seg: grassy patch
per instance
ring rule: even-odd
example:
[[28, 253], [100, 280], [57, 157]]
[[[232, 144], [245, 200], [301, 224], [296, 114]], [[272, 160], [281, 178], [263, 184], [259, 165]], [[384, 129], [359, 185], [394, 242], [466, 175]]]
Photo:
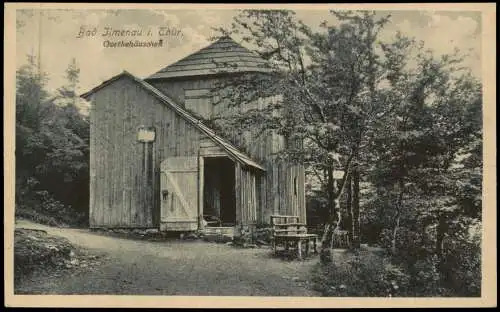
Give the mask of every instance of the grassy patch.
[[14, 256], [15, 278], [19, 279], [31, 273], [36, 269], [41, 267], [46, 268], [52, 267], [70, 258], [74, 248], [68, 240], [64, 238], [51, 236], [44, 231], [38, 230], [16, 229], [14, 239]]
[[46, 273], [50, 275], [60, 272], [76, 268], [89, 267], [99, 265], [101, 256], [89, 254], [86, 250], [79, 249], [74, 246], [65, 238], [57, 236], [53, 236], [42, 230], [24, 229], [16, 229], [14, 237], [14, 276], [16, 285], [20, 283], [24, 278], [32, 275], [35, 271]]
[[16, 219], [23, 219], [30, 220], [36, 223], [52, 226], [61, 227], [67, 227], [68, 225], [59, 219], [52, 216], [47, 215], [39, 211], [22, 207], [16, 207], [15, 215], [16, 213]]
[[363, 246], [359, 251], [339, 250], [333, 251], [333, 263], [326, 265], [318, 264], [313, 269], [313, 281], [315, 290], [319, 291], [323, 296], [342, 297], [381, 297], [408, 296], [409, 282], [409, 278], [402, 269], [392, 264], [387, 256], [385, 256], [382, 250], [376, 248]]

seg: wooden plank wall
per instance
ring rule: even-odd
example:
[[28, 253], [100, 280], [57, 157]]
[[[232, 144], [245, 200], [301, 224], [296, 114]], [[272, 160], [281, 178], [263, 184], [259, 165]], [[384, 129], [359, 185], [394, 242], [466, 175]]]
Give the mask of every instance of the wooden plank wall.
[[168, 96], [175, 100], [178, 105], [184, 106], [185, 100], [185, 90], [205, 90], [213, 88], [216, 78], [199, 77], [194, 79], [188, 78], [180, 78], [164, 80], [155, 80], [148, 82], [153, 86]]
[[[239, 145], [244, 147], [244, 151], [250, 156], [264, 165], [267, 171], [265, 177], [255, 180], [258, 185], [257, 208], [258, 214], [256, 222], [269, 223], [269, 216], [275, 214], [289, 214], [293, 212], [302, 217], [301, 222], [305, 222], [305, 185], [304, 168], [301, 166], [295, 168], [274, 159], [272, 155], [284, 147], [284, 142], [283, 138], [269, 131], [259, 135], [261, 131], [257, 128], [248, 133], [240, 136], [237, 131], [230, 131], [229, 141], [234, 141]], [[196, 78], [157, 81], [151, 83], [160, 90], [164, 92], [182, 105], [184, 105], [184, 98], [185, 90], [205, 90], [213, 87], [217, 78], [200, 77]], [[229, 116], [233, 112], [225, 107], [222, 103], [213, 109], [214, 112], [226, 111]], [[296, 196], [293, 189], [293, 184], [296, 177], [299, 190]], [[265, 105], [265, 101], [257, 102], [247, 107], [247, 109], [258, 105]], [[206, 110], [206, 104], [201, 105], [204, 114]], [[208, 153], [210, 149], [207, 145], [206, 152]]]
[[258, 199], [256, 179], [256, 173], [239, 165], [235, 169], [236, 177], [235, 190], [237, 195], [236, 198], [237, 220], [239, 220], [241, 224], [247, 225], [256, 223], [258, 219], [257, 215], [258, 205], [257, 199]]
[[[160, 174], [159, 169], [161, 161], [167, 157], [180, 156], [197, 156], [201, 139], [204, 135], [153, 96], [145, 89], [127, 77], [123, 77], [96, 92], [93, 96], [93, 102], [91, 110], [90, 175], [90, 227], [155, 227], [159, 226], [160, 198], [159, 192]], [[153, 146], [153, 163], [154, 174], [149, 195], [143, 183], [147, 173], [143, 170], [144, 153], [142, 143], [137, 141], [137, 130], [140, 125], [156, 127], [156, 139]]]

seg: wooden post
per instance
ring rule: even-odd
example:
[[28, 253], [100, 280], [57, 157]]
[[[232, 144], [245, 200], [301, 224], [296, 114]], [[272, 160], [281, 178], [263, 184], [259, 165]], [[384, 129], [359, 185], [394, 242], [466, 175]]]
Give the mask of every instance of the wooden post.
[[204, 159], [201, 155], [198, 158], [198, 210], [198, 228], [202, 230], [203, 224], [203, 220], [204, 198]]
[[235, 199], [236, 219], [236, 223], [242, 224], [242, 213], [241, 208], [242, 210], [241, 195], [241, 173], [240, 175], [241, 170], [241, 166], [239, 162], [235, 162], [235, 173], [234, 171], [235, 177]]

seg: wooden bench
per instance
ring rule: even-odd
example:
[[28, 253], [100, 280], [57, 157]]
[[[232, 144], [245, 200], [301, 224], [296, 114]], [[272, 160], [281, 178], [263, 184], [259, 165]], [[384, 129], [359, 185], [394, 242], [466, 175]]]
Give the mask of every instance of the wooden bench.
[[278, 251], [278, 246], [283, 245], [286, 251], [291, 247], [297, 248], [297, 257], [302, 260], [303, 256], [302, 249], [305, 245], [305, 256], [309, 255], [310, 248], [310, 244], [313, 243], [313, 249], [315, 253], [318, 253], [317, 248], [317, 240], [318, 236], [315, 234], [308, 234], [306, 224], [299, 222], [299, 216], [275, 215], [271, 216], [272, 236], [273, 234], [272, 245], [276, 255]]

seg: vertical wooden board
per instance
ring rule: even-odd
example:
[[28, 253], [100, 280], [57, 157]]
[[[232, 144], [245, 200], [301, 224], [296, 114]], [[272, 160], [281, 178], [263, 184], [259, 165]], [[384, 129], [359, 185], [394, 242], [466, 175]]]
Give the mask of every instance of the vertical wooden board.
[[172, 153], [173, 146], [173, 142], [172, 137], [173, 139], [175, 125], [174, 122], [174, 114], [170, 113], [166, 115], [166, 119], [168, 123], [168, 126], [166, 130], [166, 134], [164, 139], [164, 143], [166, 147], [166, 149], [163, 155], [162, 154], [163, 158], [162, 160], [175, 155], [175, 151], [173, 152]]
[[150, 227], [153, 225], [153, 221], [155, 204], [155, 155], [155, 149], [156, 143], [154, 142], [152, 143], [151, 154], [151, 160], [150, 158], [151, 166], [151, 172], [149, 178], [149, 183], [151, 191], [150, 192], [150, 205], [149, 210], [148, 227]]
[[[110, 150], [111, 145], [110, 138], [110, 132], [111, 126], [107, 121], [106, 126], [105, 138], [104, 157], [104, 170], [105, 174], [104, 179], [104, 213], [105, 225], [110, 226], [112, 220], [111, 215], [112, 211], [110, 205], [110, 187], [109, 189], [110, 177]], [[105, 117], [108, 121], [110, 117], [110, 110], [109, 105], [106, 109], [106, 113]], [[108, 93], [106, 103], [110, 103], [110, 97]]]
[[279, 162], [274, 163], [273, 172], [273, 180], [271, 189], [273, 190], [272, 194], [274, 209], [273, 208], [274, 214], [280, 214], [280, 187], [279, 183], [280, 179], [279, 180], [280, 174], [280, 169]]
[[301, 193], [301, 197], [302, 217], [302, 222], [306, 222], [307, 218], [307, 211], [305, 195], [305, 170], [304, 166], [301, 166], [301, 182], [300, 187]]
[[[199, 167], [198, 174], [198, 208], [197, 213], [198, 211], [198, 217], [199, 217], [203, 216], [204, 206], [204, 191], [205, 187], [204, 183], [205, 179], [204, 173], [205, 167], [204, 162], [204, 158], [199, 156], [198, 159], [198, 169]], [[200, 219], [199, 222], [201, 221]], [[199, 223], [198, 226], [200, 225]]]
[[248, 222], [251, 222], [252, 220], [252, 212], [253, 208], [252, 203], [252, 193], [251, 176], [249, 171], [246, 171], [246, 180], [247, 186], [246, 184], [247, 194], [247, 203], [248, 201], [247, 208], [247, 216]]
[[247, 214], [247, 222], [248, 224], [251, 220], [252, 214], [251, 192], [250, 177], [250, 173], [247, 169], [245, 172], [246, 179], [245, 177], [246, 187], [245, 185], [246, 193], [246, 200], [247, 210], [246, 208]]
[[295, 186], [294, 184], [295, 174], [294, 165], [293, 167], [292, 165], [288, 171], [289, 173], [287, 184], [288, 182], [289, 188], [288, 195], [287, 197], [289, 201], [290, 211], [291, 211], [291, 215], [298, 215], [296, 211], [296, 207], [295, 202], [296, 204]]
[[244, 219], [246, 224], [248, 224], [249, 220], [249, 209], [250, 211], [249, 202], [249, 194], [248, 175], [248, 171], [244, 170], [242, 171], [243, 177], [242, 181], [244, 182], [243, 188], [244, 194]]
[[280, 184], [282, 185], [280, 197], [281, 199], [281, 208], [282, 214], [287, 215], [291, 214], [290, 213], [289, 200], [289, 186], [288, 169], [284, 161], [281, 165], [282, 169], [281, 170]]
[[114, 103], [111, 107], [110, 113], [111, 113], [110, 119], [112, 125], [109, 130], [110, 149], [109, 164], [109, 185], [110, 189], [109, 204], [111, 212], [111, 219], [110, 226], [119, 226], [119, 209], [117, 209], [116, 200], [116, 194], [117, 196], [116, 187], [117, 177], [116, 170], [119, 165], [120, 158], [117, 154], [117, 149], [119, 148], [117, 140], [117, 134], [119, 130], [120, 105], [123, 101], [123, 92], [120, 97], [120, 101]]
[[301, 214], [299, 207], [300, 194], [299, 192], [300, 186], [299, 188], [300, 174], [298, 166], [294, 166], [294, 170], [293, 179], [292, 183], [294, 199], [294, 205], [295, 215], [299, 216], [300, 218]]
[[290, 195], [289, 188], [289, 174], [288, 167], [286, 163], [283, 163], [282, 177], [281, 181], [284, 187], [283, 186], [283, 191], [281, 197], [282, 197], [284, 214], [289, 215], [290, 213], [290, 207], [289, 198], [290, 200], [289, 193]]
[[116, 211], [117, 222], [122, 226], [126, 226], [127, 224], [126, 220], [124, 220], [124, 207], [125, 187], [124, 183], [125, 175], [125, 165], [124, 161], [127, 151], [124, 139], [125, 139], [125, 122], [127, 114], [126, 110], [128, 102], [127, 100], [128, 92], [124, 91], [122, 95], [124, 99], [117, 108], [115, 115], [117, 127], [115, 130], [115, 146], [116, 165], [114, 166], [115, 194], [115, 199], [114, 208]]
[[117, 104], [115, 101], [110, 107], [108, 114], [108, 133], [107, 137], [108, 141], [107, 170], [108, 175], [107, 180], [107, 186], [108, 192], [107, 201], [108, 199], [109, 223], [107, 223], [111, 226], [116, 226], [116, 210], [114, 204], [115, 191], [114, 186], [115, 179], [114, 170], [116, 166], [115, 151], [116, 145], [115, 138], [114, 134], [116, 133], [116, 119], [115, 114], [118, 112], [114, 109]]
[[257, 175], [256, 173], [255, 179], [255, 183], [256, 201], [256, 222], [258, 223], [262, 223], [262, 215], [261, 196], [261, 190], [260, 175]]
[[285, 197], [287, 202], [286, 204], [288, 208], [292, 215], [295, 215], [294, 210], [294, 204], [295, 200], [293, 190], [293, 167], [290, 168], [287, 164], [287, 177], [286, 175], [287, 191]]
[[293, 167], [292, 182], [293, 191], [292, 189], [293, 194], [294, 210], [294, 215], [300, 216], [298, 217], [301, 218], [301, 213], [299, 209], [299, 173], [298, 168], [295, 164]]
[[181, 144], [184, 145], [184, 156], [188, 156], [192, 155], [191, 150], [191, 142], [193, 139], [193, 137], [191, 129], [191, 125], [186, 122], [185, 123], [185, 129], [184, 142]]
[[255, 223], [256, 221], [256, 212], [257, 208], [256, 193], [256, 185], [255, 176], [252, 172], [251, 179], [251, 187], [252, 195], [251, 199], [252, 203], [252, 223]]
[[157, 112], [154, 116], [154, 124], [156, 128], [156, 137], [154, 145], [153, 176], [153, 189], [152, 198], [153, 202], [152, 211], [152, 227], [159, 227], [160, 204], [159, 200], [160, 188], [160, 179], [159, 172], [161, 156], [162, 150], [163, 148], [161, 143], [164, 131], [165, 131], [164, 126], [163, 119], [165, 108]]
[[243, 176], [242, 180], [243, 184], [242, 189], [244, 193], [244, 198], [243, 205], [244, 209], [243, 210], [243, 214], [245, 223], [248, 224], [249, 218], [249, 208], [250, 210], [249, 203], [249, 195], [248, 176], [248, 171], [244, 170], [242, 170], [242, 174]]
[[[101, 190], [99, 187], [101, 171], [101, 155], [99, 151], [100, 150], [99, 137], [101, 134], [101, 127], [99, 126], [100, 114], [98, 110], [96, 110], [94, 116], [94, 135], [93, 144], [94, 152], [92, 152], [94, 157], [95, 169], [95, 173], [93, 189], [94, 191], [94, 197], [93, 216], [95, 224], [98, 226], [102, 225], [102, 221], [100, 217], [100, 212], [102, 211], [101, 200]], [[96, 105], [99, 103], [96, 96], [95, 101]]]
[[168, 207], [169, 199], [168, 195], [164, 197], [163, 196], [163, 191], [168, 189], [166, 186], [167, 182], [166, 175], [164, 172], [160, 172], [160, 222], [166, 222], [166, 217], [168, 213]]
[[286, 207], [284, 202], [285, 196], [286, 186], [286, 171], [283, 165], [283, 161], [280, 161], [279, 166], [280, 170], [279, 174], [279, 178], [278, 182], [280, 186], [279, 193], [279, 198], [280, 214], [285, 214], [286, 216], [287, 211], [287, 207]]
[[176, 146], [175, 145], [176, 155], [179, 156], [183, 156], [183, 152], [182, 154], [180, 143], [182, 134], [181, 129], [183, 125], [183, 120], [177, 116], [176, 117], [175, 138], [175, 142]]
[[112, 143], [110, 160], [111, 158], [110, 179], [110, 186], [111, 192], [110, 201], [110, 205], [112, 212], [112, 226], [121, 226], [120, 218], [121, 210], [118, 204], [117, 200], [117, 196], [119, 191], [118, 182], [118, 170], [121, 169], [121, 157], [119, 149], [121, 148], [121, 144], [118, 140], [118, 135], [120, 132], [120, 123], [122, 122], [121, 109], [122, 105], [123, 107], [124, 97], [126, 90], [121, 95], [121, 99], [118, 103], [114, 103], [112, 113], [112, 124], [113, 126], [110, 130], [110, 139]]
[[241, 170], [241, 165], [237, 162], [236, 162], [234, 168], [235, 166], [235, 191], [236, 215], [236, 219], [237, 223], [241, 223], [242, 219], [241, 210], [241, 182], [240, 184], [241, 178], [240, 172]]
[[[141, 181], [141, 186], [143, 198], [141, 204], [139, 212], [139, 226], [144, 226], [147, 222], [147, 214], [149, 202], [149, 193], [147, 181], [148, 159], [148, 144], [142, 143], [143, 147], [141, 148], [143, 149], [141, 158], [143, 163], [143, 168], [141, 171], [142, 180]], [[141, 106], [139, 114], [141, 122], [140, 124], [147, 126], [150, 126], [149, 113], [149, 108], [146, 102], [148, 98], [146, 98], [146, 101], [142, 100], [137, 92], [134, 101], [135, 102], [141, 99]], [[136, 86], [138, 92], [143, 92], [143, 90], [138, 86]]]
[[121, 127], [122, 131], [119, 136], [121, 143], [121, 147], [122, 151], [119, 174], [120, 174], [120, 183], [119, 194], [120, 192], [119, 202], [118, 206], [120, 207], [120, 223], [125, 225], [129, 225], [128, 224], [126, 217], [128, 207], [126, 206], [127, 198], [126, 200], [127, 184], [126, 186], [128, 171], [127, 162], [127, 158], [128, 152], [126, 141], [127, 134], [126, 127], [128, 114], [127, 112], [128, 106], [128, 102], [124, 101], [122, 109], [123, 115]]
[[251, 189], [252, 195], [251, 199], [252, 203], [252, 221], [253, 223], [256, 222], [257, 209], [257, 205], [256, 182], [255, 176], [252, 172], [251, 179]]
[[177, 148], [176, 149], [177, 144], [176, 142], [177, 140], [176, 135], [177, 137], [178, 120], [178, 116], [174, 114], [173, 113], [172, 120], [170, 138], [170, 152], [171, 156], [179, 156]]
[[134, 220], [135, 214], [137, 207], [138, 202], [137, 201], [137, 179], [138, 167], [140, 163], [137, 160], [137, 151], [138, 145], [136, 139], [136, 132], [137, 118], [135, 108], [135, 104], [129, 101], [127, 110], [129, 115], [130, 120], [127, 127], [128, 133], [127, 139], [128, 145], [127, 160], [127, 164], [129, 173], [128, 182], [129, 187], [128, 192], [128, 208], [126, 212], [126, 221], [128, 225], [134, 226]]
[[[100, 218], [100, 212], [102, 211], [101, 194], [101, 190], [99, 186], [101, 173], [102, 172], [101, 165], [101, 155], [100, 150], [101, 148], [99, 139], [101, 135], [102, 129], [102, 125], [99, 124], [100, 118], [100, 110], [96, 108], [94, 121], [95, 125], [94, 130], [94, 150], [93, 154], [95, 158], [95, 165], [94, 194], [94, 217], [96, 226], [102, 226], [102, 221]], [[94, 95], [94, 99], [96, 106], [100, 103], [100, 99], [98, 94]]]
[[96, 226], [95, 213], [95, 200], [96, 196], [95, 191], [95, 187], [96, 163], [95, 158], [96, 154], [95, 139], [95, 112], [96, 114], [95, 105], [95, 101], [91, 101], [90, 107], [89, 118], [90, 125], [89, 128], [89, 226], [91, 227]]
[[137, 128], [141, 123], [142, 121], [140, 117], [137, 105], [132, 103], [133, 100], [131, 98], [132, 112], [132, 117], [134, 121], [132, 129], [134, 136], [133, 147], [134, 145], [133, 161], [131, 164], [133, 167], [134, 172], [133, 203], [131, 207], [130, 218], [130, 222], [136, 227], [139, 223], [139, 214], [141, 210], [142, 202], [143, 198], [142, 197], [142, 144], [136, 140]]
[[240, 206], [241, 212], [241, 219], [244, 225], [245, 224], [246, 224], [247, 219], [246, 218], [246, 198], [245, 179], [245, 175], [243, 170], [240, 166], [240, 174], [241, 178], [240, 179], [241, 199], [241, 208]]
[[250, 217], [252, 223], [255, 222], [255, 212], [256, 208], [255, 203], [255, 182], [253, 173], [251, 173], [249, 177], [250, 177], [249, 181], [250, 185], [250, 200], [251, 204]]
[[190, 150], [191, 142], [193, 139], [192, 132], [192, 125], [185, 121], [184, 122], [184, 133], [180, 135], [184, 138], [184, 141], [180, 143], [183, 147], [183, 156], [191, 156], [193, 155]]
[[185, 150], [186, 150], [185, 142], [186, 140], [186, 123], [183, 119], [179, 118], [179, 126], [177, 135], [176, 140], [177, 138], [177, 143], [178, 155], [181, 156], [186, 156]]
[[[108, 179], [109, 175], [108, 172], [109, 168], [108, 163], [109, 159], [108, 158], [108, 153], [109, 145], [108, 147], [109, 125], [107, 122], [103, 122], [104, 133], [103, 136], [103, 146], [102, 150], [103, 160], [103, 164], [102, 169], [104, 174], [102, 183], [103, 193], [103, 199], [102, 197], [103, 203], [102, 205], [103, 209], [103, 223], [108, 227], [110, 222], [109, 213], [109, 196]], [[108, 116], [109, 116], [108, 112], [109, 108], [106, 106], [104, 109], [104, 115], [103, 113], [104, 120], [108, 120]], [[109, 103], [109, 96], [105, 92], [105, 103]]]
[[259, 183], [258, 183], [260, 199], [259, 204], [260, 205], [259, 222], [264, 223], [268, 223], [267, 220], [268, 220], [267, 216], [268, 214], [267, 210], [266, 189], [266, 177], [265, 175], [261, 175], [259, 179]]
[[148, 204], [146, 207], [146, 226], [149, 226], [148, 227], [152, 225], [152, 215], [154, 203], [153, 200], [154, 184], [153, 186], [154, 166], [154, 156], [153, 158], [154, 152], [154, 143], [149, 143], [148, 156], [148, 168], [146, 173], [147, 177], [146, 183], [148, 188]]
[[106, 147], [105, 142], [106, 124], [102, 121], [106, 119], [105, 118], [104, 109], [102, 109], [100, 115], [101, 119], [100, 132], [99, 130], [98, 143], [99, 150], [98, 152], [99, 160], [99, 164], [98, 169], [99, 167], [98, 180], [97, 187], [99, 191], [99, 207], [100, 207], [98, 216], [99, 220], [99, 224], [104, 226], [106, 225], [105, 220], [105, 214], [106, 208], [104, 203], [105, 193], [104, 194], [105, 188], [105, 178], [106, 174], [105, 157], [105, 149]]

